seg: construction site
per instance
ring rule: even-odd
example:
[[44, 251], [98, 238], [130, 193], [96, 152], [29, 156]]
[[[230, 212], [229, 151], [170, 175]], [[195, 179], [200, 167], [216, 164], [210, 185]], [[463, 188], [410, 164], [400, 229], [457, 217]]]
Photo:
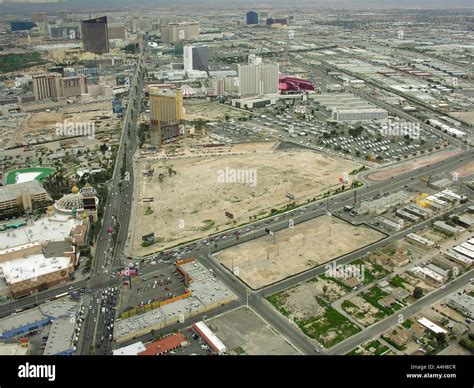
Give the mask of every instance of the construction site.
[[[176, 157], [138, 159], [137, 169], [139, 172], [135, 189], [133, 206], [132, 249], [138, 254], [142, 255], [198, 238], [202, 238], [217, 232], [269, 215], [272, 209], [284, 209], [288, 204], [287, 192], [291, 193], [296, 203], [305, 203], [341, 187], [340, 177], [346, 172], [351, 172], [359, 166], [349, 161], [334, 157], [329, 157], [303, 149], [278, 150], [275, 142], [234, 144], [226, 153], [219, 153], [214, 149], [205, 149], [206, 153], [195, 152], [192, 156], [182, 152], [182, 156]], [[155, 244], [149, 247], [142, 247], [142, 236], [150, 233], [155, 233]], [[234, 214], [232, 221], [227, 217], [226, 212]]]

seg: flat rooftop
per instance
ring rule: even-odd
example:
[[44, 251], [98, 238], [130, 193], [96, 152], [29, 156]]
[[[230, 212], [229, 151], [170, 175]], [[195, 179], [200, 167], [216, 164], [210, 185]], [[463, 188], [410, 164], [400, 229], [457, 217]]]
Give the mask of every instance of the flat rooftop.
[[33, 309], [28, 310], [15, 314], [13, 314], [0, 320], [0, 335], [3, 335], [3, 333], [12, 330], [40, 321], [47, 318], [37, 307]]
[[0, 186], [0, 202], [14, 200], [22, 195], [22, 191], [27, 190], [33, 195], [46, 193], [45, 189], [41, 186], [40, 182], [34, 180], [30, 181], [2, 186]]
[[235, 296], [222, 282], [215, 278], [211, 272], [200, 263], [196, 261], [193, 261], [179, 266], [194, 280], [187, 289], [193, 293], [190, 297], [178, 300], [142, 314], [116, 321], [114, 329], [114, 337], [119, 338], [139, 330], [150, 326], [159, 325], [166, 326], [168, 321], [174, 321], [183, 315], [187, 318], [202, 312], [205, 307], [219, 303]]
[[53, 321], [46, 345], [44, 352], [44, 355], [53, 355], [65, 352], [69, 350], [73, 347], [73, 343], [75, 327], [76, 325], [75, 320], [72, 320], [68, 317], [62, 317]]
[[80, 304], [77, 302], [72, 300], [68, 297], [64, 297], [64, 298], [45, 303], [39, 306], [39, 308], [43, 314], [50, 317], [54, 319], [61, 317], [68, 317], [72, 314], [77, 312], [79, 308]]
[[113, 353], [114, 356], [121, 355], [136, 355], [141, 352], [145, 351], [146, 349], [143, 343], [141, 342], [137, 342], [130, 345], [114, 350]]
[[56, 214], [50, 217], [40, 219], [24, 227], [10, 230], [0, 233], [0, 249], [3, 250], [25, 244], [36, 242], [45, 243], [55, 241], [63, 241], [70, 236], [71, 231], [81, 224], [82, 220], [72, 218], [66, 215]]
[[26, 257], [0, 263], [0, 269], [3, 274], [3, 276], [8, 284], [14, 284], [42, 276], [62, 270], [65, 270], [69, 267], [71, 259], [68, 257], [59, 257], [45, 258], [43, 254], [34, 254]]

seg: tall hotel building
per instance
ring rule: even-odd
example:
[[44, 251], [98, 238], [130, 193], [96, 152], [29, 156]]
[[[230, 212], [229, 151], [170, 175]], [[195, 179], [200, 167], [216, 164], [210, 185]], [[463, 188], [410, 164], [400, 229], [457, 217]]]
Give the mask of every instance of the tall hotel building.
[[272, 94], [279, 94], [279, 65], [276, 63], [262, 63], [262, 59], [252, 54], [249, 57], [247, 65], [238, 65], [238, 76], [239, 80], [238, 85], [238, 93], [243, 98], [248, 97]]
[[150, 105], [151, 137], [151, 141], [153, 145], [158, 146], [167, 140], [178, 137], [180, 134], [180, 125], [183, 118], [183, 96], [181, 90], [162, 89], [155, 91], [150, 91], [150, 97], [149, 95]]
[[81, 22], [82, 39], [83, 47], [83, 51], [99, 54], [109, 53], [109, 45], [108, 30], [107, 17], [103, 16], [98, 18], [86, 20]]

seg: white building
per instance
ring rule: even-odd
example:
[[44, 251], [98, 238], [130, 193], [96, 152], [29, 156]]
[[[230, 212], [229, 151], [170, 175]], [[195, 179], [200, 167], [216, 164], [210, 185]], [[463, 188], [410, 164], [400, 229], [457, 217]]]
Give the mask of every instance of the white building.
[[474, 319], [474, 299], [472, 296], [465, 294], [459, 295], [456, 293], [449, 296], [447, 300], [447, 304], [451, 307], [468, 317]]
[[242, 97], [247, 97], [271, 94], [279, 94], [279, 65], [276, 63], [262, 63], [261, 58], [250, 55], [249, 58], [249, 64], [245, 65], [238, 65], [238, 94]]
[[419, 266], [415, 266], [409, 271], [411, 272], [415, 275], [425, 280], [440, 284], [444, 282], [446, 279], [445, 277], [428, 268]]

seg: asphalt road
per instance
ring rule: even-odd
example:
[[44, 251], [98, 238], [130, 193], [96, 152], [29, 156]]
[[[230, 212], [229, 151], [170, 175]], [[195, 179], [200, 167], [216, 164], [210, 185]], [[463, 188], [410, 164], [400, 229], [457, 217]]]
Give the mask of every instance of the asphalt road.
[[[203, 243], [204, 239], [183, 245], [179, 249], [186, 251], [180, 258], [198, 257], [238, 296], [240, 304], [248, 304], [281, 333], [300, 351], [307, 354], [315, 354], [314, 345], [301, 331], [272, 308], [263, 298], [269, 295], [283, 290], [324, 272], [324, 266], [309, 270], [259, 290], [252, 290], [216, 261], [210, 254], [243, 242], [266, 235], [265, 228], [277, 231], [288, 227], [288, 218], [292, 218], [295, 224], [317, 217], [325, 213], [327, 208], [333, 213], [341, 212], [345, 205], [353, 204], [353, 191], [348, 191], [319, 202], [306, 205], [291, 211], [291, 216], [283, 214], [259, 222], [246, 225], [251, 230], [240, 233], [238, 240], [232, 232], [236, 230], [242, 230], [242, 226], [213, 235], [213, 238], [225, 236], [229, 239], [216, 239], [212, 245], [207, 246]], [[97, 242], [96, 254], [90, 279], [73, 283], [76, 288], [87, 286], [88, 292], [87, 297], [95, 297], [94, 301], [104, 288], [120, 284], [119, 280], [110, 276], [115, 269], [123, 264], [123, 252], [128, 238], [130, 206], [133, 194], [133, 167], [132, 158], [137, 146], [137, 115], [141, 101], [142, 79], [143, 71], [137, 70], [131, 87], [129, 102], [124, 120], [124, 127], [103, 221], [103, 227]], [[395, 192], [406, 186], [420, 183], [418, 177], [439, 174], [451, 171], [473, 159], [473, 151], [467, 149], [462, 154], [383, 182], [371, 182], [363, 177], [371, 172], [362, 174], [361, 179], [366, 182], [366, 186], [356, 189], [358, 200], [369, 198], [382, 191]], [[78, 349], [80, 354], [88, 354], [93, 344], [96, 333], [103, 335], [105, 327], [104, 321], [99, 308], [94, 308], [86, 317]], [[30, 296], [0, 306], [0, 317], [7, 316], [17, 309], [38, 304], [68, 290], [71, 283]], [[410, 233], [418, 230], [430, 224], [430, 219], [409, 229], [389, 236], [382, 240], [338, 259], [339, 264], [343, 264], [362, 256]], [[351, 349], [366, 338], [371, 336], [372, 331], [384, 327], [385, 320], [328, 350], [330, 354], [340, 354], [346, 347]], [[122, 192], [119, 191], [120, 173], [123, 157], [126, 161], [126, 167], [130, 180], [123, 183]], [[107, 230], [109, 226], [119, 229], [115, 243], [108, 235]], [[156, 270], [154, 266], [148, 266], [139, 271], [146, 273]], [[425, 298], [416, 303], [438, 299], [436, 295]], [[453, 289], [454, 285], [450, 285], [443, 291], [443, 295]], [[224, 312], [234, 307], [235, 303], [230, 306], [221, 308]], [[105, 341], [109, 353], [112, 345]], [[143, 59], [142, 55], [137, 69], [140, 69]], [[130, 124], [130, 137], [126, 134]], [[459, 284], [457, 279], [453, 284]], [[183, 325], [189, 325], [189, 320]]]
[[[88, 290], [120, 285], [119, 279], [110, 277], [115, 267], [119, 265], [123, 259], [123, 253], [127, 240], [129, 227], [134, 178], [133, 173], [133, 156], [137, 148], [138, 141], [137, 128], [137, 120], [141, 107], [143, 83], [143, 70], [144, 46], [142, 43], [141, 52], [130, 87], [129, 100], [123, 123], [123, 128], [107, 202], [105, 207], [101, 232], [98, 237]], [[111, 346], [108, 336], [109, 332], [106, 327], [101, 309], [99, 307], [88, 311], [84, 328], [81, 333], [78, 353], [87, 354], [94, 345], [95, 341], [99, 338], [104, 337], [99, 351], [110, 352]], [[117, 233], [115, 242], [107, 229], [111, 227]], [[124, 180], [121, 171], [123, 165], [125, 165]]]
[[366, 342], [371, 339], [380, 335], [391, 327], [397, 325], [399, 316], [401, 313], [404, 320], [418, 311], [430, 305], [452, 293], [469, 282], [469, 279], [473, 277], [474, 272], [473, 268], [451, 282], [443, 289], [438, 289], [420, 299], [408, 306], [397, 311], [394, 315], [390, 316], [341, 342], [330, 349], [327, 353], [336, 355], [345, 354], [357, 346]]

